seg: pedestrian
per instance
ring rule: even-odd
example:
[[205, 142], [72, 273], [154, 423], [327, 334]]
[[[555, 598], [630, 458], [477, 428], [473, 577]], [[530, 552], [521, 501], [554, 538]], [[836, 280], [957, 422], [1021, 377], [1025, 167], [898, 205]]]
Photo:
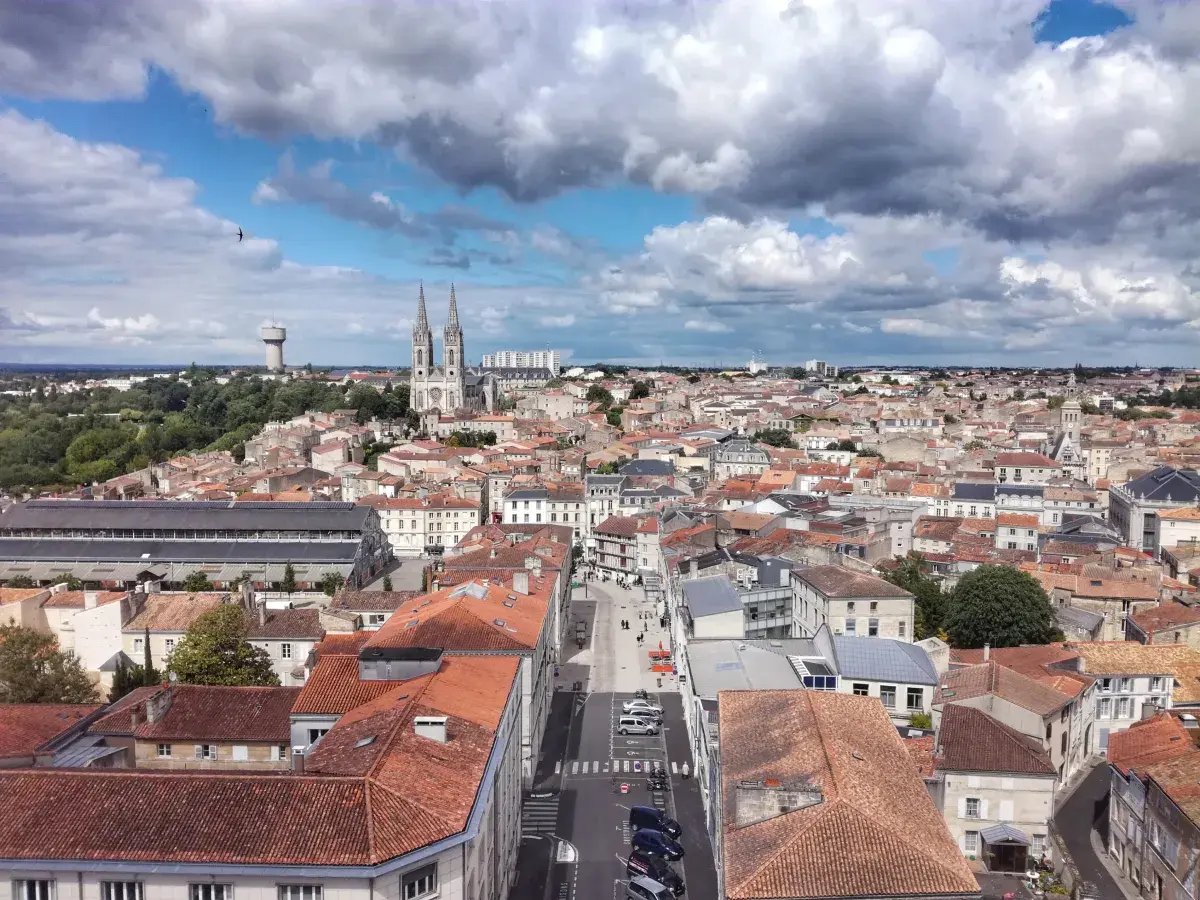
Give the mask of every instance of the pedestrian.
[[685, 780], [689, 778], [690, 772], [689, 764], [685, 761], [682, 765], [681, 770], [682, 778]]

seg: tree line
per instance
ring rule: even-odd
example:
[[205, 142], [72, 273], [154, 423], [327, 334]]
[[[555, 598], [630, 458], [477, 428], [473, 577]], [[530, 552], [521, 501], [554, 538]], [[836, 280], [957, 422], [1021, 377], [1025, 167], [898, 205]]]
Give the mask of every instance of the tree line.
[[239, 460], [244, 454], [244, 444], [268, 422], [287, 420], [308, 411], [354, 409], [360, 422], [373, 418], [399, 420], [409, 416], [408, 385], [385, 388], [382, 392], [364, 384], [351, 386], [308, 379], [285, 381], [240, 375], [220, 384], [214, 371], [192, 368], [182, 376], [149, 379], [125, 391], [97, 388], [67, 393], [40, 381], [28, 396], [0, 396], [0, 489], [17, 490], [76, 485], [104, 480], [163, 461], [179, 453], [200, 450], [229, 450]]

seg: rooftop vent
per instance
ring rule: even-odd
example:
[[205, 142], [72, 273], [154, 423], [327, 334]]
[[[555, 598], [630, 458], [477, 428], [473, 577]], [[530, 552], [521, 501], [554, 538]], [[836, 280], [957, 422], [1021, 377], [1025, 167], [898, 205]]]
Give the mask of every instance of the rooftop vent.
[[416, 716], [413, 721], [414, 727], [414, 733], [418, 736], [433, 740], [443, 744], [447, 742], [447, 716]]
[[498, 618], [494, 620], [494, 624], [499, 627], [504, 628], [506, 624], [505, 620]]

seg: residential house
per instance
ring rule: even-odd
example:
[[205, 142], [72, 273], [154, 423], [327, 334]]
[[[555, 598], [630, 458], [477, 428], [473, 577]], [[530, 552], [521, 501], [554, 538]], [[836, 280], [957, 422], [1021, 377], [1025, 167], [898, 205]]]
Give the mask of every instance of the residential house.
[[343, 590], [336, 595], [330, 603], [330, 610], [340, 614], [357, 616], [359, 629], [371, 631], [377, 630], [393, 615], [401, 608], [420, 595], [421, 591]]
[[593, 529], [593, 547], [590, 554], [591, 560], [598, 571], [629, 582], [635, 577], [639, 568], [638, 559], [637, 534], [640, 523], [639, 519], [622, 516], [610, 516]]
[[1041, 453], [1029, 451], [998, 452], [995, 459], [995, 478], [997, 482], [1013, 482], [1025, 484], [1045, 484], [1060, 473], [1061, 466], [1056, 461]]
[[320, 608], [268, 609], [265, 603], [260, 603], [255, 613], [248, 614], [247, 640], [253, 645], [264, 650], [270, 658], [273, 670], [284, 686], [302, 685], [306, 675], [305, 663], [310, 653], [325, 635], [327, 623], [339, 630], [351, 631], [355, 627], [352, 620], [338, 621], [334, 616], [324, 617]]
[[80, 726], [102, 707], [98, 704], [4, 703], [0, 705], [0, 769], [33, 766], [50, 756], [45, 745], [66, 732]]
[[713, 467], [715, 480], [724, 480], [735, 477], [748, 475], [757, 478], [770, 468], [771, 462], [770, 457], [766, 450], [745, 438], [739, 437], [724, 442], [717, 448], [714, 458]]
[[742, 638], [745, 634], [743, 602], [726, 575], [714, 575], [686, 581], [682, 585], [682, 600], [681, 611], [689, 639], [719, 639]]
[[395, 556], [411, 558], [453, 547], [473, 528], [481, 522], [481, 502], [443, 493], [437, 493], [419, 497], [400, 497], [392, 498], [376, 495], [361, 498], [358, 502], [378, 510], [381, 525]]
[[146, 594], [137, 612], [121, 629], [121, 650], [133, 663], [141, 665], [146, 657], [145, 641], [148, 637], [150, 644], [150, 662], [156, 670], [165, 671], [168, 657], [193, 623], [202, 615], [230, 601], [230, 594], [222, 592], [163, 592]]
[[508, 524], [560, 524], [569, 525], [576, 535], [583, 535], [585, 524], [583, 486], [578, 484], [563, 484], [552, 487], [539, 486], [514, 488], [504, 497], [503, 512], [503, 523]]
[[952, 836], [966, 857], [981, 859], [988, 870], [1022, 873], [1051, 855], [1048, 837], [1058, 775], [1040, 741], [996, 720], [982, 710], [970, 706], [950, 704], [943, 709], [935, 743], [936, 796]]
[[1134, 612], [1125, 620], [1125, 638], [1144, 644], [1182, 644], [1200, 650], [1200, 607], [1169, 601]]
[[1001, 512], [996, 516], [995, 545], [998, 549], [1018, 550], [1035, 552], [1038, 548], [1040, 519], [1035, 515]]

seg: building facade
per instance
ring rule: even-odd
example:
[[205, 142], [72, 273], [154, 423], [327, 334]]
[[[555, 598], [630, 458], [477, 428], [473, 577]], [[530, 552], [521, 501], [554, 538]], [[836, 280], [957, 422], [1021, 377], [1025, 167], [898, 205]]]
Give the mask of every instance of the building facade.
[[503, 350], [483, 356], [482, 364], [486, 368], [499, 368], [546, 369], [550, 371], [554, 377], [558, 377], [561, 370], [560, 351], [547, 349], [539, 351], [525, 351]]

